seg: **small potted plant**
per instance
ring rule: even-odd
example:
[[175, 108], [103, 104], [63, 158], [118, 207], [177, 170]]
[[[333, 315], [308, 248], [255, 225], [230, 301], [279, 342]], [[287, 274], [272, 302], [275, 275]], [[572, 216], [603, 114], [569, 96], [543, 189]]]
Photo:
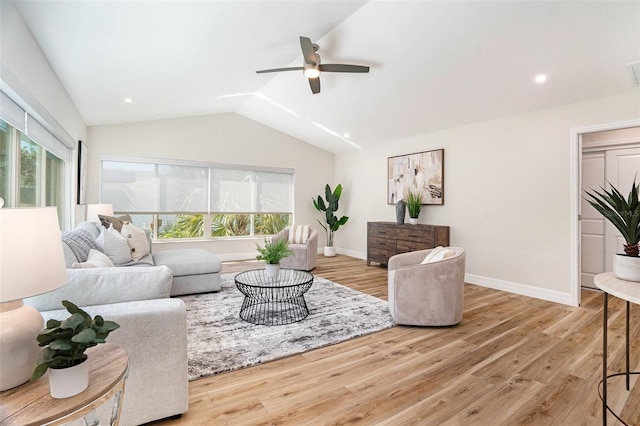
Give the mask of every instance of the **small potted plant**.
[[116, 322], [106, 321], [99, 315], [93, 318], [70, 301], [64, 300], [62, 304], [72, 316], [62, 321], [51, 319], [47, 322], [46, 327], [37, 337], [40, 346], [45, 348], [39, 354], [31, 380], [37, 380], [49, 369], [50, 394], [54, 398], [66, 398], [82, 392], [88, 385], [88, 357], [85, 353], [86, 349], [100, 343], [104, 343], [107, 336], [114, 330], [120, 327]]
[[265, 243], [264, 247], [260, 247], [256, 242], [257, 249], [259, 253], [256, 257], [257, 260], [263, 260], [265, 263], [265, 272], [268, 278], [275, 278], [278, 276], [280, 267], [280, 261], [284, 258], [291, 255], [293, 252], [287, 248], [289, 243], [285, 238], [274, 243], [270, 242], [265, 239]]
[[640, 213], [639, 188], [634, 179], [631, 189], [627, 198], [617, 189], [612, 184], [610, 192], [601, 187], [601, 192], [595, 191], [586, 191], [587, 197], [584, 198], [606, 219], [613, 224], [622, 235], [625, 240], [624, 249], [624, 254], [614, 254], [613, 271], [616, 277], [623, 280], [640, 282], [640, 259], [639, 255], [640, 232]]
[[319, 220], [317, 221], [324, 229], [326, 233], [326, 239], [327, 243], [324, 249], [324, 255], [327, 257], [332, 257], [336, 255], [335, 247], [333, 245], [333, 238], [334, 234], [339, 228], [341, 226], [347, 223], [349, 217], [345, 216], [339, 218], [334, 214], [339, 208], [339, 201], [342, 191], [342, 187], [339, 183], [332, 192], [331, 187], [327, 184], [325, 187], [325, 195], [326, 201], [318, 194], [317, 199], [313, 198], [312, 199], [314, 206], [317, 210], [323, 214], [324, 223]]
[[418, 223], [419, 214], [421, 210], [422, 200], [422, 192], [420, 191], [409, 190], [406, 197], [406, 204], [407, 210], [409, 214], [411, 224], [414, 225]]

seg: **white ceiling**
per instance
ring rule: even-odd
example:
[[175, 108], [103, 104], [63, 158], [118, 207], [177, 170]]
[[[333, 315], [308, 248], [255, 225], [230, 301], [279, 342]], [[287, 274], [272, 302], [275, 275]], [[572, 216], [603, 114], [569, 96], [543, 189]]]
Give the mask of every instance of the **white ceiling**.
[[[634, 90], [633, 76], [627, 65], [640, 60], [640, 2], [584, 1], [557, 2], [531, 1], [369, 1], [18, 1], [18, 9], [88, 126], [207, 114], [235, 112], [324, 149], [336, 153], [442, 129], [613, 94]], [[370, 74], [322, 73], [322, 93], [313, 96], [301, 71], [257, 75], [254, 70], [302, 65], [299, 38], [303, 34], [319, 44], [323, 63], [351, 63], [371, 66]], [[534, 77], [541, 72], [549, 75], [545, 85], [534, 84]], [[123, 103], [125, 96], [135, 99], [132, 104]]]

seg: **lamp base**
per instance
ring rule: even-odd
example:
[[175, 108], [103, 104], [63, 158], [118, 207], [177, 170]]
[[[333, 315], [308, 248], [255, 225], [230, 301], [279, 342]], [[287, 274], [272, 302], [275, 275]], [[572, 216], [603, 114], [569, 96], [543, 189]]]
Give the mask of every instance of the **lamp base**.
[[31, 306], [25, 305], [19, 300], [0, 304], [0, 392], [20, 385], [28, 381], [31, 377], [36, 364], [37, 357], [41, 349], [37, 342], [37, 336], [44, 326], [44, 321], [40, 313]]

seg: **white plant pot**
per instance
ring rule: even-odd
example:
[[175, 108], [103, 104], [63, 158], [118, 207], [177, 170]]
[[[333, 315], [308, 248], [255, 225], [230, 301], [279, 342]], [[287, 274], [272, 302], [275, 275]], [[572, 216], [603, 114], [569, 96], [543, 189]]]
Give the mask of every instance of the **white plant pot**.
[[416, 218], [410, 218], [409, 221], [411, 225], [415, 225], [418, 224], [418, 220], [420, 219]]
[[49, 368], [48, 372], [50, 392], [51, 396], [58, 399], [67, 398], [79, 394], [87, 388], [89, 383], [89, 364], [88, 360], [86, 360], [80, 364], [69, 368], [57, 369]]
[[324, 256], [327, 257], [335, 257], [336, 255], [336, 250], [334, 246], [324, 246]]
[[614, 254], [613, 261], [613, 274], [619, 279], [636, 282], [640, 282], [640, 257], [630, 256], [619, 254]]
[[272, 278], [277, 278], [279, 274], [280, 268], [280, 264], [265, 264], [265, 273], [267, 277]]

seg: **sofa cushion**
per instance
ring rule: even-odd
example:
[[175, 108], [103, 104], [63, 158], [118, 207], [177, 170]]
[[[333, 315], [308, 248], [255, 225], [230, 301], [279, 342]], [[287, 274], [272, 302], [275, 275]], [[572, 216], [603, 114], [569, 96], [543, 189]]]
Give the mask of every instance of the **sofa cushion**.
[[109, 259], [107, 255], [97, 250], [91, 249], [88, 257], [86, 262], [81, 263], [77, 262], [73, 263], [72, 268], [78, 269], [79, 268], [87, 268], [108, 267], [112, 267], [114, 266], [113, 262]]
[[289, 243], [296, 244], [305, 244], [309, 238], [310, 230], [309, 225], [296, 225], [290, 227], [289, 232]]
[[126, 239], [130, 252], [131, 260], [137, 261], [150, 253], [150, 248], [145, 231], [137, 227], [131, 223], [124, 223], [120, 232]]
[[76, 229], [61, 234], [62, 242], [66, 244], [73, 253], [78, 262], [86, 262], [90, 249], [99, 249], [95, 241], [89, 233], [82, 229]]
[[156, 266], [154, 267], [67, 269], [68, 281], [66, 285], [56, 290], [34, 297], [23, 299], [24, 303], [32, 306], [40, 311], [54, 310], [62, 307], [61, 300], [69, 300], [79, 306], [89, 306], [132, 301], [166, 298], [170, 296], [172, 281], [172, 272], [167, 266]]
[[117, 217], [111, 216], [102, 215], [98, 215], [102, 225], [107, 228], [111, 225], [113, 225], [116, 231], [120, 232], [122, 228], [123, 222], [132, 222], [130, 215], [125, 215]]
[[428, 254], [425, 257], [420, 264], [434, 263], [446, 259], [455, 255], [456, 251], [451, 249], [442, 247], [443, 246], [439, 246], [435, 248]]
[[182, 276], [203, 274], [216, 273], [221, 270], [221, 261], [211, 253], [202, 249], [180, 249], [176, 250], [168, 250], [157, 252], [152, 256], [156, 265], [167, 265], [172, 271], [174, 276]]
[[108, 228], [103, 227], [101, 232], [95, 242], [98, 246], [112, 261], [115, 265], [125, 264], [131, 261], [130, 250], [127, 241], [127, 239], [114, 229], [113, 225], [109, 225], [111, 226]]

